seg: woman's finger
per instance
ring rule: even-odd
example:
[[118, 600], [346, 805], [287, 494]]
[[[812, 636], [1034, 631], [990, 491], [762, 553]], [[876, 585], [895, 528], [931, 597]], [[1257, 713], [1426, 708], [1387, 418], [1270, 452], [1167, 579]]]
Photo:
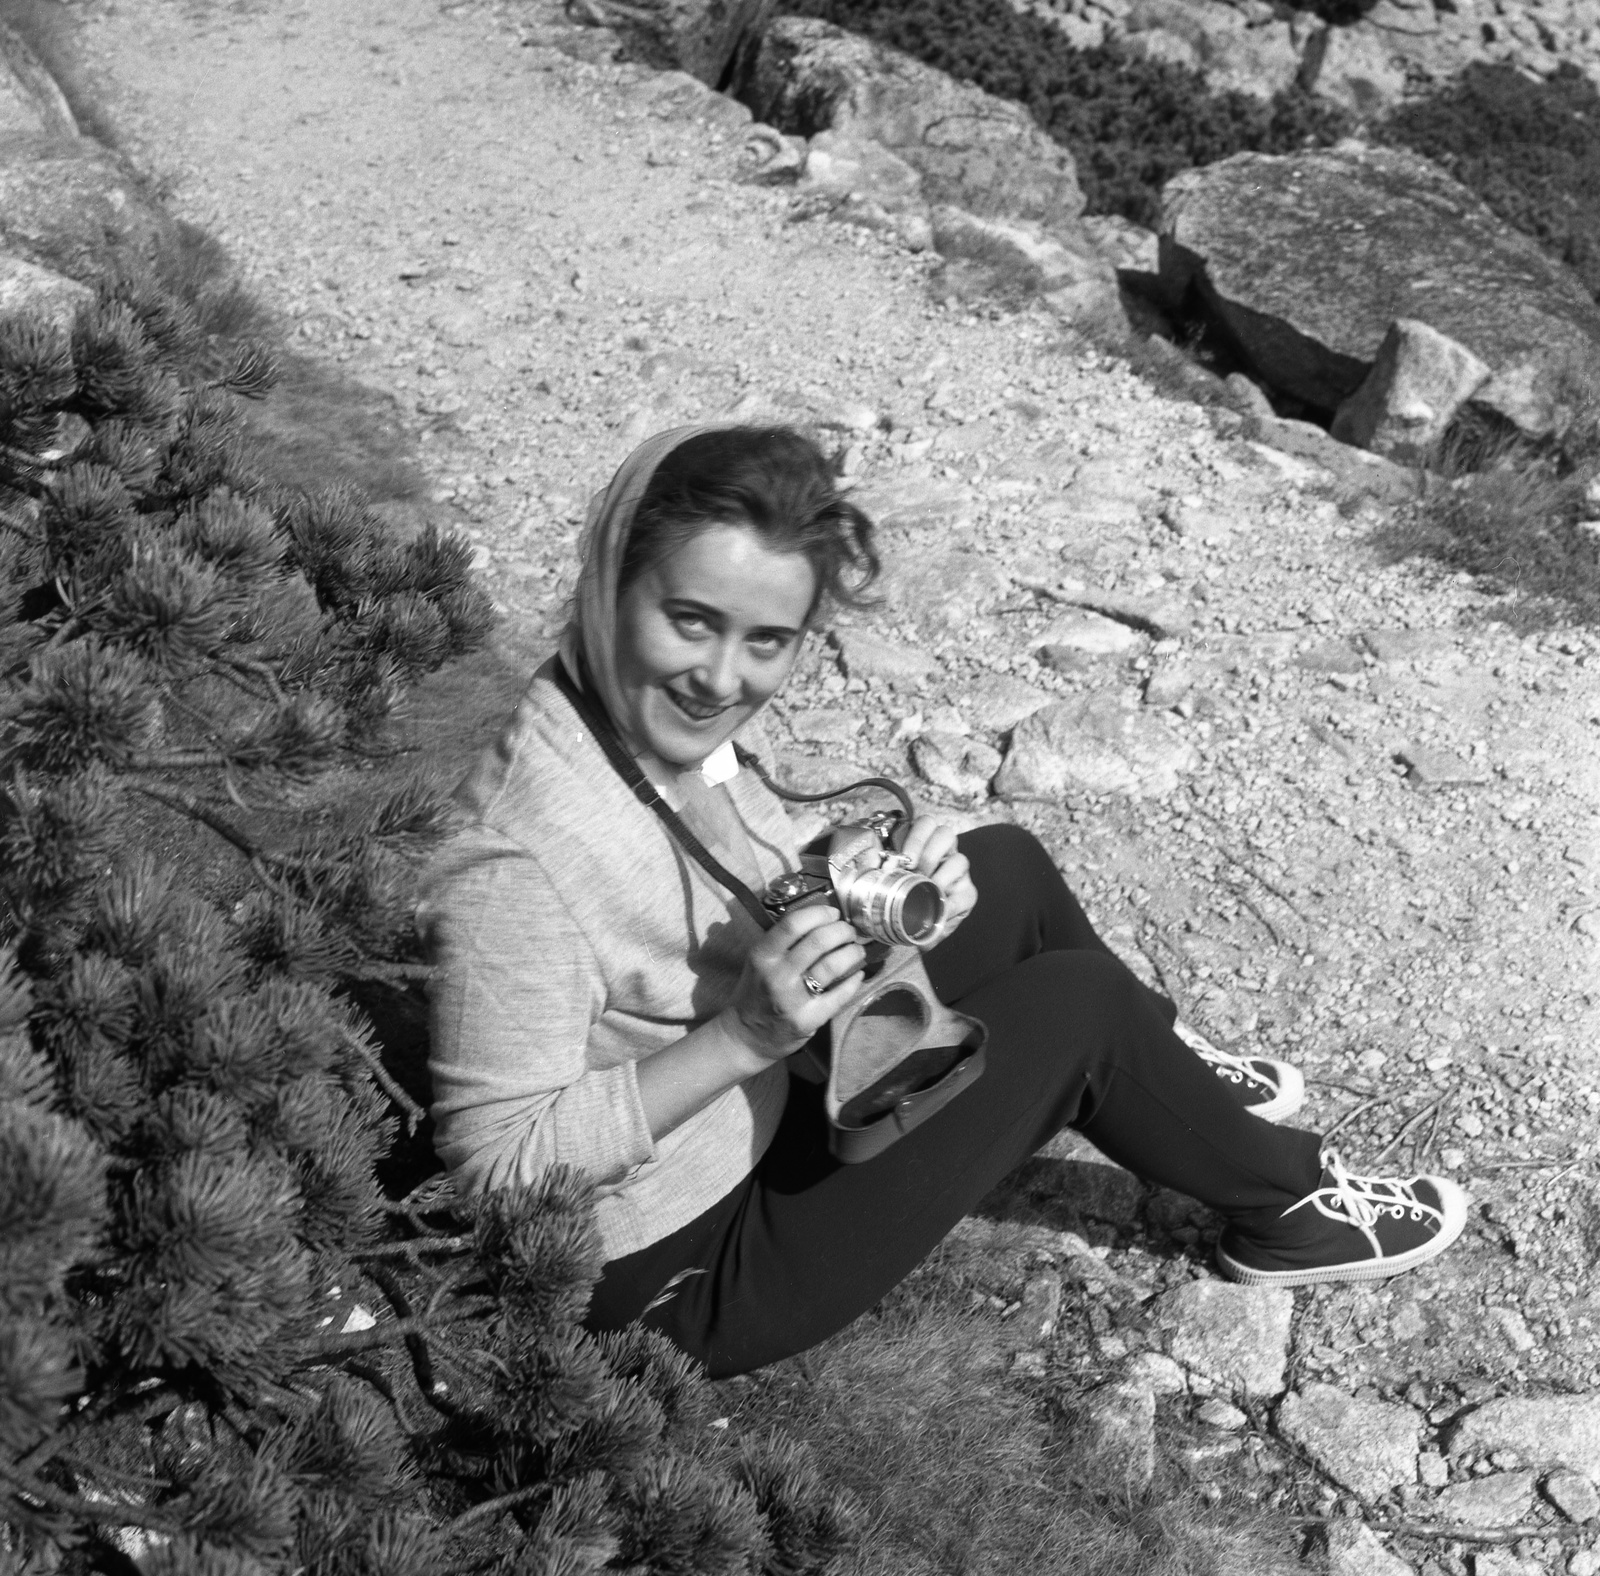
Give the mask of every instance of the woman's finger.
[[816, 929], [802, 939], [788, 954], [788, 962], [800, 974], [811, 973], [815, 978], [832, 980], [856, 971], [864, 965], [866, 956], [855, 931], [847, 923]]
[[941, 862], [952, 853], [956, 846], [956, 834], [944, 823], [933, 817], [924, 815], [915, 818], [902, 849], [903, 854], [912, 867], [924, 874], [931, 875]]

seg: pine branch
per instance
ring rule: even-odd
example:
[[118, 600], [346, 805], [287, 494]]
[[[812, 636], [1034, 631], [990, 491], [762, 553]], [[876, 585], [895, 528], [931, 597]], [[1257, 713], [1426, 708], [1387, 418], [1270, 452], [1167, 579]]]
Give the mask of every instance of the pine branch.
[[405, 1113], [407, 1137], [413, 1136], [419, 1123], [426, 1118], [426, 1111], [407, 1094], [388, 1072], [376, 1052], [349, 1029], [342, 1027], [341, 1031], [345, 1044], [363, 1060], [380, 1086], [393, 1102]]
[[414, 1260], [420, 1255], [440, 1252], [453, 1255], [474, 1251], [475, 1239], [470, 1236], [447, 1237], [439, 1236], [429, 1240], [408, 1241], [384, 1245], [380, 1247], [354, 1250], [350, 1255], [352, 1259], [364, 1263], [368, 1261], [399, 1258]]
[[299, 1361], [308, 1366], [402, 1342], [410, 1335], [427, 1335], [452, 1325], [473, 1322], [499, 1308], [498, 1300], [484, 1296], [467, 1305], [448, 1317], [428, 1317], [377, 1324], [364, 1331], [330, 1334], [311, 1338], [302, 1344]]
[[163, 1383], [153, 1390], [126, 1391], [104, 1399], [101, 1405], [91, 1407], [71, 1418], [61, 1430], [47, 1436], [13, 1463], [16, 1468], [26, 1471], [55, 1458], [60, 1451], [70, 1447], [82, 1436], [90, 1434], [106, 1423], [127, 1415], [134, 1423], [143, 1423], [165, 1412], [171, 1412], [184, 1404], [185, 1398]]
[[[410, 1335], [405, 1342], [417, 1388], [429, 1405], [446, 1417], [456, 1417], [457, 1409], [444, 1398], [444, 1391], [434, 1372], [431, 1355], [421, 1335]], [[366, 1268], [367, 1276], [381, 1289], [402, 1322], [412, 1321], [412, 1309], [404, 1290], [391, 1272], [380, 1266], [373, 1265]]]
[[0, 1477], [26, 1499], [32, 1499], [51, 1509], [76, 1518], [111, 1525], [134, 1525], [153, 1530], [169, 1532], [175, 1530], [169, 1522], [143, 1507], [119, 1501], [88, 1500], [41, 1481], [0, 1459]]
[[550, 1494], [552, 1485], [541, 1483], [519, 1489], [510, 1493], [478, 1504], [450, 1520], [446, 1525], [449, 1532], [458, 1532], [478, 1522], [517, 1507], [538, 1497]]
[[207, 810], [189, 795], [174, 791], [165, 792], [142, 784], [133, 784], [135, 791], [152, 800], [205, 825], [253, 862], [263, 858], [260, 850], [241, 832], [226, 821]]

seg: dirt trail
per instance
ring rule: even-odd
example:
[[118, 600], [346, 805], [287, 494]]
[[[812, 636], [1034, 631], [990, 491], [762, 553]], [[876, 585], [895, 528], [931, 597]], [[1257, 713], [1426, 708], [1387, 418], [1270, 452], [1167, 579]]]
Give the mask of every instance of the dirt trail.
[[[744, 179], [737, 114], [684, 84], [523, 44], [522, 29], [556, 23], [555, 6], [349, 0], [293, 8], [263, 0], [78, 0], [87, 66], [130, 155], [167, 184], [175, 210], [222, 237], [270, 305], [295, 319], [294, 344], [394, 397], [434, 488], [424, 507], [469, 523], [507, 614], [506, 642], [530, 658], [548, 637], [586, 491], [647, 430], [730, 411], [823, 421], [840, 439], [900, 563], [874, 634], [931, 652], [940, 669], [919, 687], [846, 680], [823, 649], [812, 654], [777, 721], [798, 772], [816, 751], [906, 773], [905, 737], [936, 725], [1002, 744], [1020, 684], [1059, 698], [1109, 688], [1133, 704], [1151, 664], [1191, 685], [1164, 723], [1200, 764], [1166, 799], [981, 807], [1035, 825], [1123, 949], [1143, 948], [1193, 1015], [1224, 1036], [1289, 1048], [1316, 1081], [1310, 1113], [1354, 1152], [1452, 1165], [1486, 1206], [1464, 1248], [1436, 1271], [1318, 1302], [1332, 1335], [1303, 1342], [1298, 1374], [1391, 1385], [1460, 1373], [1600, 1388], [1600, 1300], [1589, 1283], [1599, 1245], [1596, 937], [1600, 935], [1600, 641], [1581, 631], [1518, 639], [1476, 588], [1418, 564], [1385, 565], [1370, 546], [1375, 514], [1341, 515], [1315, 472], [1214, 433], [1199, 410], [1164, 399], [1033, 309], [1009, 316], [933, 302], [928, 263]], [[1029, 654], [1075, 588], [1182, 607], [1172, 642], [1050, 669]], [[1423, 744], [1451, 750], [1482, 781], [1428, 788], [1404, 780], [1394, 753]]]

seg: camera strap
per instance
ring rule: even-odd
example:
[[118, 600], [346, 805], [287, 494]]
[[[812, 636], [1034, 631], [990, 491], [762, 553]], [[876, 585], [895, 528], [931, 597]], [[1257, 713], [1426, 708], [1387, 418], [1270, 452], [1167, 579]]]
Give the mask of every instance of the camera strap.
[[[939, 1003], [917, 948], [895, 947], [873, 990], [851, 1004], [806, 1046], [824, 1089], [830, 1153], [848, 1164], [868, 1160], [935, 1113], [984, 1072], [987, 1031], [982, 1021]], [[602, 706], [576, 684], [558, 657], [553, 679], [635, 797], [658, 817], [672, 838], [740, 902], [763, 932], [777, 922], [749, 887], [718, 860], [662, 796], [625, 746]], [[807, 804], [841, 796], [864, 787], [880, 787], [892, 793], [911, 816], [912, 802], [900, 785], [887, 778], [869, 777], [832, 791], [807, 795], [778, 787], [751, 753], [735, 746], [737, 758], [780, 798]], [[852, 1077], [848, 1088], [841, 1081], [841, 1061], [850, 1063]]]
[[[719, 861], [663, 797], [622, 742], [609, 718], [590, 696], [574, 683], [563, 662], [556, 658], [554, 682], [584, 722], [609, 761], [640, 802], [660, 819], [676, 842], [701, 865], [712, 878], [732, 894], [762, 930], [770, 929], [776, 921], [746, 884]], [[740, 752], [741, 764], [745, 764], [744, 752]]]
[[[612, 722], [593, 697], [574, 682], [564, 663], [557, 657], [553, 680], [583, 721], [609, 761], [642, 804], [658, 817], [681, 847], [694, 858], [711, 877], [733, 895], [763, 930], [770, 929], [776, 921], [746, 883], [722, 864], [663, 797], [622, 742]], [[751, 769], [767, 788], [777, 796], [790, 802], [815, 803], [837, 798], [863, 788], [878, 787], [894, 795], [910, 820], [914, 813], [912, 802], [901, 785], [886, 777], [865, 777], [838, 789], [808, 794], [783, 788], [774, 781], [754, 754], [735, 744], [735, 754], [741, 766]]]

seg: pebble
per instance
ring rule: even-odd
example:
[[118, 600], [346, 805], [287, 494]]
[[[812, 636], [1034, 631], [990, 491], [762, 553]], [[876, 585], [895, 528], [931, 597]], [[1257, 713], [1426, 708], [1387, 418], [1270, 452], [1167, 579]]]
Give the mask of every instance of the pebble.
[[1600, 1517], [1600, 1492], [1591, 1479], [1581, 1474], [1568, 1471], [1557, 1471], [1548, 1475], [1542, 1486], [1545, 1495], [1571, 1522], [1584, 1523]]

